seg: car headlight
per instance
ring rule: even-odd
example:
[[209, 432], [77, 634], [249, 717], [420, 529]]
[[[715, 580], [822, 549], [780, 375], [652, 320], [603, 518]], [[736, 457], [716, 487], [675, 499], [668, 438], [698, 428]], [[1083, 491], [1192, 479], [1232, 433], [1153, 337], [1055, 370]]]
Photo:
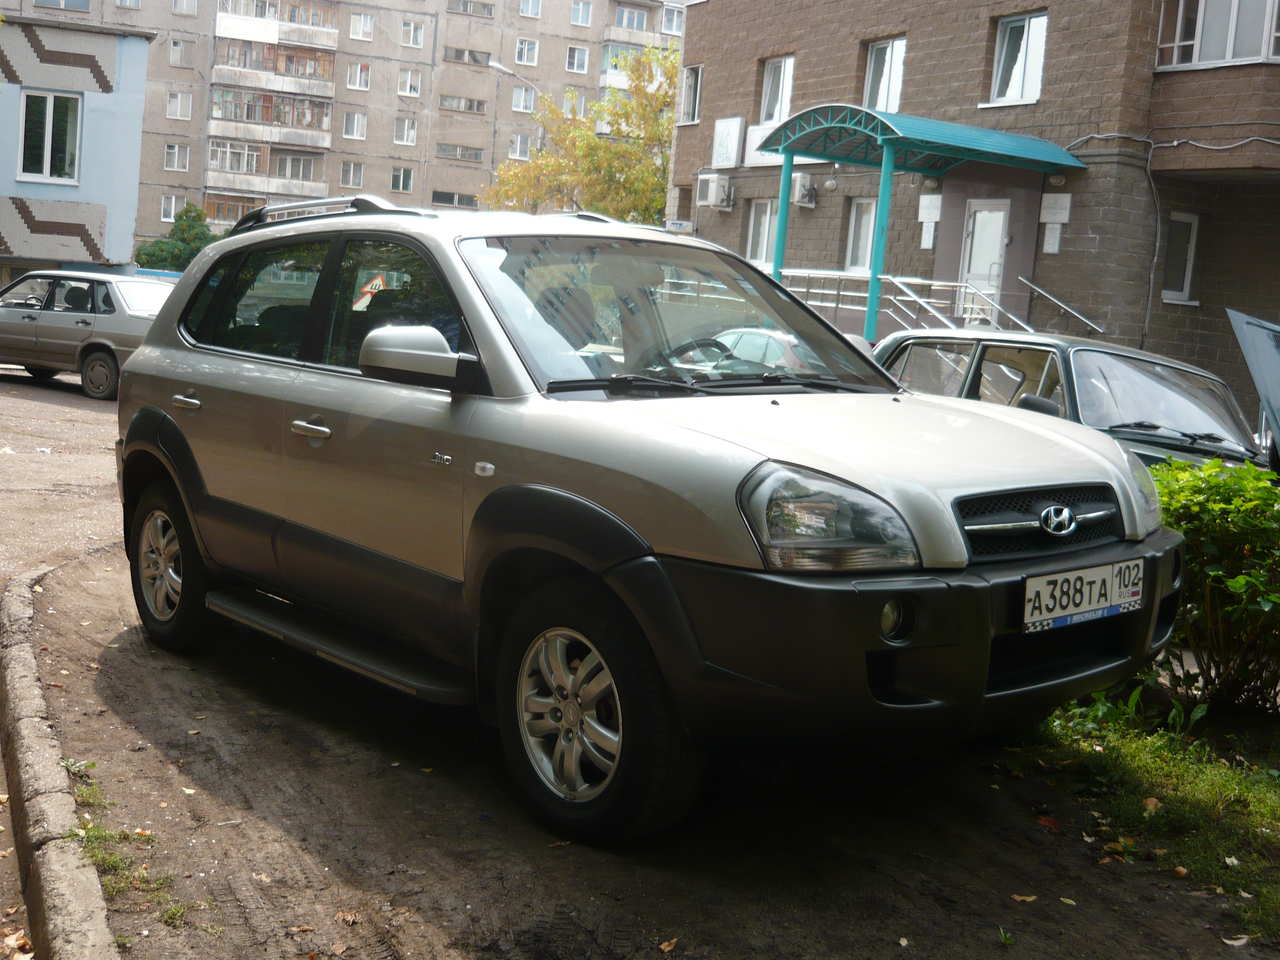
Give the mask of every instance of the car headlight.
[[1127, 451], [1127, 460], [1138, 495], [1136, 501], [1138, 511], [1139, 533], [1144, 537], [1162, 526], [1162, 516], [1159, 495], [1148, 468], [1138, 456], [1131, 451]]
[[760, 545], [768, 568], [791, 571], [839, 571], [913, 568], [919, 566], [919, 553], [905, 521], [892, 506], [874, 495], [835, 478], [781, 463], [765, 462], [749, 476], [740, 493], [740, 506]]

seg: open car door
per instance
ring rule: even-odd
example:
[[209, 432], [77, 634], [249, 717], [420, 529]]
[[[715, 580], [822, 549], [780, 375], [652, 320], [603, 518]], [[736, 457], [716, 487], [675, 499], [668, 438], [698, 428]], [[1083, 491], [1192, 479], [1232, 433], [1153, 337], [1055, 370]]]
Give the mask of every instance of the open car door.
[[1227, 313], [1261, 400], [1266, 422], [1272, 434], [1272, 462], [1276, 459], [1275, 445], [1280, 439], [1280, 325], [1273, 324], [1228, 308]]

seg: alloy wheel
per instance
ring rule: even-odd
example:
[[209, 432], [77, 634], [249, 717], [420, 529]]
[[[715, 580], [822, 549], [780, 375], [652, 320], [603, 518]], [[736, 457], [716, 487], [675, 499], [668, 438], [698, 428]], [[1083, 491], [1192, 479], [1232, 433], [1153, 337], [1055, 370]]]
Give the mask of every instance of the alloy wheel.
[[174, 616], [181, 598], [182, 582], [182, 564], [181, 547], [176, 529], [166, 512], [157, 509], [152, 511], [143, 523], [138, 552], [141, 591], [149, 611], [159, 621], [166, 622]]

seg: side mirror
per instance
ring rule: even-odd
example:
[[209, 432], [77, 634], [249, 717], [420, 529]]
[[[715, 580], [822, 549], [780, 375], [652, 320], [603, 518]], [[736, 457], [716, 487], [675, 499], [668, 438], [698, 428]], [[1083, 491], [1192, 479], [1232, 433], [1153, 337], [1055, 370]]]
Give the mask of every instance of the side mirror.
[[1061, 411], [1057, 402], [1031, 393], [1025, 393], [1013, 404], [1018, 408], [1057, 417], [1061, 415]]
[[436, 327], [425, 325], [408, 325], [404, 326], [384, 326], [371, 330], [362, 342], [358, 362], [361, 372], [367, 376], [409, 384], [445, 388], [452, 388], [458, 375], [460, 355], [452, 352], [443, 334]]

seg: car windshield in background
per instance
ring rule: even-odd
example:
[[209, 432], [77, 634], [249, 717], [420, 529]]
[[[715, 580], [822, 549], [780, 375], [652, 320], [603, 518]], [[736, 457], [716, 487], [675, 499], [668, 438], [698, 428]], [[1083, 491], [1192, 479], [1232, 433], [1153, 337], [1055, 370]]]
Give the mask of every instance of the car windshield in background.
[[1102, 429], [1126, 425], [1150, 434], [1153, 440], [1200, 443], [1222, 443], [1247, 450], [1252, 448], [1253, 442], [1242, 413], [1226, 386], [1220, 382], [1180, 368], [1133, 357], [1093, 350], [1079, 350], [1072, 354], [1081, 419], [1087, 425]]
[[173, 289], [173, 285], [165, 283], [125, 280], [115, 281], [129, 312], [146, 316], [156, 316]]
[[697, 384], [703, 393], [736, 386], [890, 391], [897, 387], [849, 344], [763, 278], [717, 252], [664, 242], [613, 238], [540, 236], [478, 238], [461, 241], [459, 249], [541, 389], [562, 390], [602, 381], [643, 390], [646, 377]]

